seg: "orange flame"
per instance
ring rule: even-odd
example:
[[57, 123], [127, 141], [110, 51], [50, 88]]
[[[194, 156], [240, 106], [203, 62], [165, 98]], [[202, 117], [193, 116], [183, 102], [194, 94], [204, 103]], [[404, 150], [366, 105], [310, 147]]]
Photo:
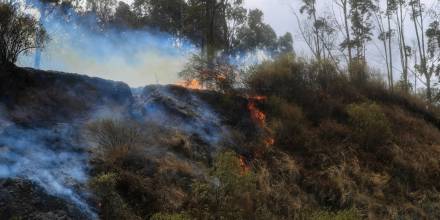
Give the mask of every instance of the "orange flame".
[[251, 115], [251, 119], [256, 123], [262, 127], [265, 127], [266, 116], [265, 113], [258, 109], [256, 105], [255, 100], [261, 100], [258, 98], [253, 98], [249, 100], [248, 107], [249, 111]]
[[[251, 119], [263, 129], [267, 132], [265, 136], [267, 135], [264, 140], [264, 144], [265, 144], [264, 148], [266, 149], [273, 146], [275, 144], [275, 140], [270, 134], [269, 129], [266, 125], [266, 114], [260, 110], [257, 106], [256, 102], [259, 101], [264, 101], [268, 98], [264, 96], [256, 96], [249, 98], [248, 107], [248, 108], [251, 115]], [[255, 153], [260, 156], [262, 152], [258, 153], [258, 152]], [[263, 151], [265, 150], [261, 149], [259, 149]]]
[[247, 173], [251, 170], [250, 166], [247, 164], [246, 159], [244, 156], [240, 155], [239, 157], [240, 165], [242, 169], [242, 170], [241, 174], [243, 175]]
[[269, 137], [265, 140], [265, 144], [268, 146], [271, 146], [275, 144], [275, 139], [271, 137]]
[[204, 89], [202, 85], [199, 80], [194, 79], [193, 80], [178, 82], [177, 85], [190, 89], [196, 90], [200, 90]]

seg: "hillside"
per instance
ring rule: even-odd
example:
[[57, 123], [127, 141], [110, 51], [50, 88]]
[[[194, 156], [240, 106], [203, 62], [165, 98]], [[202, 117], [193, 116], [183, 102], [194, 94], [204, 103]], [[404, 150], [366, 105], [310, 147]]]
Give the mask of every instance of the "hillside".
[[177, 86], [147, 86], [140, 92], [133, 92], [124, 84], [80, 75], [4, 66], [0, 73], [0, 213], [0, 219], [81, 219], [87, 218], [120, 219], [364, 219], [440, 219], [440, 120], [434, 108], [429, 109], [418, 98], [386, 90], [380, 83], [372, 80], [357, 83], [331, 71], [331, 66], [315, 70], [313, 65], [289, 57], [260, 65], [249, 77], [246, 91], [224, 94], [211, 91], [189, 89]]

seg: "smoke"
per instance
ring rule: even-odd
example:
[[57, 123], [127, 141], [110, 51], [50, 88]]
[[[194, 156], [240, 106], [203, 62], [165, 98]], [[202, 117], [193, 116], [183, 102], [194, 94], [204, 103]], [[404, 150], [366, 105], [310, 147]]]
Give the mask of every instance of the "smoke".
[[43, 187], [49, 193], [67, 199], [75, 204], [89, 216], [96, 219], [96, 214], [91, 210], [85, 201], [87, 195], [78, 193], [80, 190], [73, 190], [78, 188], [85, 187], [87, 180], [86, 168], [87, 158], [84, 147], [81, 144], [79, 136], [77, 133], [78, 128], [73, 125], [59, 124], [52, 128], [22, 128], [12, 124], [4, 124], [0, 132], [0, 178], [14, 178], [18, 177], [32, 180]]
[[[96, 21], [96, 17], [91, 15], [79, 16], [74, 10], [70, 10], [67, 14], [58, 10], [53, 10], [44, 21], [44, 25], [51, 39], [42, 54], [41, 69], [81, 73], [108, 79], [125, 82], [131, 86], [136, 87], [154, 83], [167, 84], [175, 83], [178, 78], [178, 73], [183, 67], [192, 52], [196, 50], [190, 43], [177, 39], [171, 35], [154, 31], [140, 30], [129, 30], [121, 28], [108, 28], [100, 32], [100, 27]], [[30, 55], [21, 57], [19, 64], [23, 66], [34, 66], [34, 54]]]
[[[206, 103], [193, 93], [187, 93], [169, 87], [155, 86], [150, 86], [145, 88], [142, 94], [136, 97], [136, 104], [133, 112], [136, 120], [142, 121], [152, 121], [165, 127], [179, 130], [190, 136], [195, 135], [199, 137], [211, 147], [217, 148], [222, 141], [226, 140], [228, 135], [227, 128], [223, 126], [222, 122], [218, 114]], [[214, 154], [220, 149], [211, 149], [210, 153]]]

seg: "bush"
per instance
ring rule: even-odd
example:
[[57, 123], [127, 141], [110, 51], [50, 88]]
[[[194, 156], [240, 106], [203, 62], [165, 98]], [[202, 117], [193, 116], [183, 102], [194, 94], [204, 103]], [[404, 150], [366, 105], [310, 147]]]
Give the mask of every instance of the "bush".
[[348, 106], [347, 112], [350, 117], [350, 121], [353, 127], [353, 136], [356, 141], [366, 147], [374, 147], [385, 144], [391, 139], [392, 135], [389, 122], [387, 118], [378, 105], [373, 103], [365, 103], [361, 104], [353, 104]]
[[35, 18], [20, 12], [18, 8], [11, 4], [0, 3], [0, 65], [10, 63], [15, 63], [21, 53], [27, 53], [34, 49], [43, 47], [48, 38], [47, 34], [44, 28], [37, 22]]
[[345, 210], [337, 212], [320, 211], [314, 212], [311, 216], [310, 220], [357, 220], [362, 219], [356, 209], [348, 209], [350, 210]]
[[234, 87], [237, 81], [238, 71], [236, 67], [220, 59], [216, 59], [211, 68], [206, 58], [196, 55], [194, 55], [186, 65], [183, 71], [179, 72], [179, 76], [187, 82], [194, 82], [194, 79], [198, 83], [204, 88], [211, 89], [222, 92], [227, 93], [233, 92]]
[[99, 200], [99, 205], [102, 211], [101, 216], [104, 219], [130, 219], [134, 220], [137, 219], [141, 219], [132, 212], [124, 201], [122, 197], [117, 193], [116, 188], [117, 180], [118, 176], [113, 173], [106, 173], [93, 178], [90, 182], [91, 187], [95, 193]]
[[90, 138], [95, 144], [93, 149], [94, 157], [98, 161], [108, 165], [117, 165], [116, 162], [123, 162], [132, 157], [136, 157], [140, 147], [145, 141], [140, 128], [133, 122], [128, 121], [110, 120], [102, 120], [89, 124], [88, 129], [88, 134]]
[[275, 135], [275, 141], [276, 145], [285, 149], [291, 149], [297, 147], [301, 147], [306, 143], [305, 126], [306, 128], [304, 117], [301, 108], [282, 99], [271, 97], [268, 102], [268, 106], [270, 119], [269, 126]]
[[156, 213], [149, 219], [152, 220], [189, 220], [191, 219], [188, 215], [184, 214], [176, 214], [160, 213]]
[[255, 193], [255, 189], [256, 185], [254, 175], [244, 167], [243, 163], [235, 153], [229, 151], [220, 154], [216, 159], [210, 177], [209, 181], [196, 181], [192, 187], [192, 216], [198, 219], [252, 219], [254, 205], [253, 200]]

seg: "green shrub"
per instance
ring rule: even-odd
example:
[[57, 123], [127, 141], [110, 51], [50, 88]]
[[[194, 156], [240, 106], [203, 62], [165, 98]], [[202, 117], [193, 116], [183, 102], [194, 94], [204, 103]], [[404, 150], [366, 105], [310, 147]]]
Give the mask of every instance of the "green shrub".
[[156, 213], [149, 219], [152, 220], [189, 220], [191, 219], [188, 215], [184, 214], [178, 214], [160, 213]]
[[356, 209], [348, 209], [350, 210], [345, 210], [337, 212], [322, 211], [314, 212], [311, 216], [310, 220], [357, 220], [362, 219]]
[[90, 186], [99, 200], [99, 204], [101, 212], [100, 214], [103, 219], [141, 219], [133, 213], [120, 195], [117, 193], [116, 188], [117, 180], [118, 176], [113, 173], [106, 173], [93, 178], [90, 182]]
[[254, 198], [256, 184], [254, 176], [250, 171], [243, 167], [243, 165], [238, 156], [234, 153], [229, 151], [219, 154], [214, 163], [214, 166], [211, 172], [209, 181], [196, 181], [192, 186], [192, 216], [198, 219], [251, 219], [254, 214]]
[[391, 139], [392, 135], [389, 122], [386, 116], [378, 105], [373, 103], [365, 103], [361, 104], [353, 104], [348, 106], [347, 111], [350, 118], [351, 125], [353, 126], [353, 137], [359, 144], [363, 145], [368, 148], [370, 147], [374, 147], [385, 144]]

